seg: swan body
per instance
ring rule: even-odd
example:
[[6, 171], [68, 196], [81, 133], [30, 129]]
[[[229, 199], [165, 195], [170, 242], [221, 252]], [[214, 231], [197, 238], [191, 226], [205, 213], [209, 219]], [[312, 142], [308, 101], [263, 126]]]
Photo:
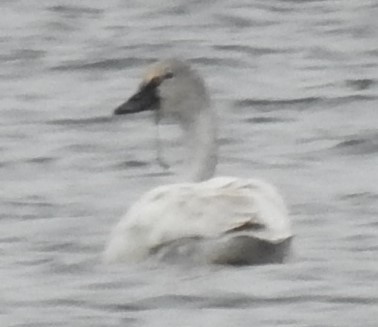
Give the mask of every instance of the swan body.
[[[188, 175], [184, 178], [194, 181], [160, 186], [148, 192], [138, 200], [116, 226], [112, 233], [104, 255], [105, 262], [140, 262], [154, 255], [161, 259], [186, 260], [193, 260], [197, 262], [231, 264], [254, 264], [272, 262], [282, 262], [289, 252], [292, 233], [287, 211], [284, 201], [274, 186], [261, 180], [224, 177], [209, 178], [213, 175], [217, 161], [216, 130], [215, 116], [209, 104], [209, 99], [203, 80], [187, 63], [176, 59], [172, 59], [158, 63], [150, 70], [136, 95], [115, 110], [116, 114], [136, 112], [153, 108], [161, 113], [175, 116], [183, 131], [188, 151]], [[153, 89], [146, 90], [151, 82], [156, 84]], [[150, 99], [141, 100], [144, 96]]]

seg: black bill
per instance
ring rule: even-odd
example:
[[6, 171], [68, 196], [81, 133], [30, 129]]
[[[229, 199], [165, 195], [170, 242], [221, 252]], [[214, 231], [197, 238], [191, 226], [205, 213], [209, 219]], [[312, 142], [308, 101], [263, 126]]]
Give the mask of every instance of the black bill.
[[158, 93], [158, 83], [153, 80], [146, 84], [142, 85], [138, 92], [114, 110], [114, 115], [118, 115], [136, 113], [144, 111], [153, 110], [157, 110], [160, 105], [160, 99]]

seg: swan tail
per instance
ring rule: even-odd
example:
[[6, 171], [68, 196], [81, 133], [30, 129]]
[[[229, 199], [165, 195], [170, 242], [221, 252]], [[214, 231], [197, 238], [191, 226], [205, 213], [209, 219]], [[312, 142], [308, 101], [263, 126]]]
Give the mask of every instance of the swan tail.
[[232, 265], [255, 265], [260, 264], [283, 263], [290, 254], [291, 248], [292, 237], [287, 238], [279, 241], [273, 242], [248, 235], [240, 235], [231, 238], [224, 243], [217, 246], [210, 253], [210, 261], [215, 264]]

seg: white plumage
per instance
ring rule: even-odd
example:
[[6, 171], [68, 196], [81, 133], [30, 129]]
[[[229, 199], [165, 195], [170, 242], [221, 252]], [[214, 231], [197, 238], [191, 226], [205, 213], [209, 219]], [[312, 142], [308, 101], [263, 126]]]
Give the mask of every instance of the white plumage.
[[[152, 255], [160, 258], [185, 261], [189, 260], [204, 263], [241, 264], [254, 264], [272, 262], [282, 262], [289, 252], [292, 235], [290, 223], [285, 204], [275, 187], [261, 180], [226, 177], [219, 177], [207, 180], [214, 172], [217, 160], [216, 131], [216, 123], [214, 114], [210, 106], [206, 88], [200, 76], [185, 62], [175, 59], [171, 59], [159, 63], [152, 67], [137, 94], [116, 110], [116, 114], [135, 112], [154, 108], [164, 115], [174, 115], [182, 128], [188, 149], [187, 161], [189, 174], [188, 178], [195, 182], [171, 184], [158, 187], [148, 192], [138, 200], [116, 226], [112, 233], [104, 255], [105, 262], [136, 262], [144, 260]], [[150, 101], [148, 105], [139, 106], [143, 96], [151, 96], [146, 90], [154, 93], [156, 102]], [[152, 81], [154, 87], [149, 89]]]

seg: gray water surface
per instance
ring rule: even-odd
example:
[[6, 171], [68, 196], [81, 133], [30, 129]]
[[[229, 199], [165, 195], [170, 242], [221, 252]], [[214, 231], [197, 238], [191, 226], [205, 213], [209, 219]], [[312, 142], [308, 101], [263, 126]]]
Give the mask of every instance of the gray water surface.
[[[378, 1], [281, 1], [277, 0], [219, 1], [57, 1], [14, 0], [1, 2], [0, 39], [0, 183], [0, 326], [300, 326], [378, 326], [378, 14]], [[151, 113], [114, 120], [111, 112], [135, 90], [145, 65], [171, 55], [185, 57], [204, 75], [220, 118], [220, 164], [217, 174], [265, 178], [278, 186], [287, 199], [296, 235], [294, 256], [288, 264], [240, 268], [173, 266], [151, 263], [134, 266], [103, 266], [100, 259], [109, 231], [133, 202], [150, 188], [167, 182], [168, 176], [155, 162], [155, 130]]]

